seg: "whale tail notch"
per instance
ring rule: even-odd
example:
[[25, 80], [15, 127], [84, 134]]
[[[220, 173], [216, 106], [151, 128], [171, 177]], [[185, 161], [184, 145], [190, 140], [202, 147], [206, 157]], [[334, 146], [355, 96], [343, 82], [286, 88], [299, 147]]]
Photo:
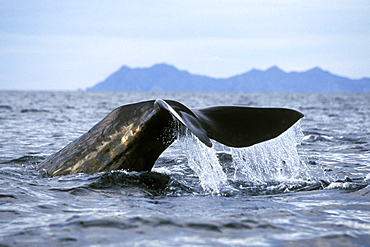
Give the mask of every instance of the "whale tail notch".
[[202, 123], [202, 119], [195, 115], [194, 112], [182, 104], [176, 101], [157, 99], [154, 104], [157, 105], [161, 108], [166, 110], [177, 120], [182, 124], [188, 128], [199, 140], [209, 147], [212, 147], [212, 143], [208, 135], [207, 131], [204, 127]]

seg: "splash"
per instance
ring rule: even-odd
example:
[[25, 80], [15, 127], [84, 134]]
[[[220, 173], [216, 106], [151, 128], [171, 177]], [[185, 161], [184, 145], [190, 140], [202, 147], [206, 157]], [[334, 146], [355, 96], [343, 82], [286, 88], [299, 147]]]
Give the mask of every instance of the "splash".
[[[181, 148], [184, 150], [187, 157], [189, 166], [199, 178], [202, 188], [206, 191], [213, 193], [219, 193], [221, 188], [227, 184], [228, 179], [233, 180], [241, 180], [254, 183], [263, 183], [281, 181], [285, 182], [308, 181], [316, 180], [314, 174], [305, 161], [301, 159], [297, 149], [303, 138], [301, 127], [299, 122], [278, 137], [268, 141], [245, 148], [230, 148], [215, 142], [213, 147], [209, 148], [201, 142], [188, 130], [183, 130], [178, 138]], [[217, 156], [217, 151], [221, 146], [222, 152], [227, 152], [231, 155], [234, 168], [234, 173], [226, 175]]]
[[300, 157], [298, 153], [297, 147], [301, 142], [303, 138], [303, 134], [301, 128], [300, 123], [297, 123], [281, 135], [274, 139], [245, 148], [231, 148], [230, 150], [235, 168], [233, 179], [250, 181], [256, 183], [263, 183], [273, 181], [281, 181], [314, 180], [314, 177], [306, 163]]
[[225, 173], [224, 173], [217, 157], [216, 150], [208, 147], [198, 140], [189, 130], [185, 130], [185, 132], [179, 138], [179, 142], [182, 148], [185, 152], [188, 159], [188, 165], [194, 172], [199, 178], [201, 186], [205, 191], [217, 194], [220, 192], [220, 188], [227, 183], [227, 177]]

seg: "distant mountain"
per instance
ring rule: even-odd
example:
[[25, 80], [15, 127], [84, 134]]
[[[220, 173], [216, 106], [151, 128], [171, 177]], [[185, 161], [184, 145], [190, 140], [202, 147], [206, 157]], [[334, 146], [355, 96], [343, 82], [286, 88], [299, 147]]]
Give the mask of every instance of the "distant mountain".
[[332, 74], [317, 67], [303, 72], [286, 72], [275, 66], [264, 71], [253, 69], [245, 73], [227, 78], [220, 79], [211, 77], [192, 74], [186, 71], [177, 69], [173, 66], [166, 64], [158, 64], [148, 68], [131, 68], [124, 66], [110, 76], [105, 80], [86, 90], [89, 91], [170, 91], [174, 92], [185, 91], [189, 91], [218, 92], [222, 91], [229, 92], [370, 92], [370, 78], [366, 78], [355, 80]]

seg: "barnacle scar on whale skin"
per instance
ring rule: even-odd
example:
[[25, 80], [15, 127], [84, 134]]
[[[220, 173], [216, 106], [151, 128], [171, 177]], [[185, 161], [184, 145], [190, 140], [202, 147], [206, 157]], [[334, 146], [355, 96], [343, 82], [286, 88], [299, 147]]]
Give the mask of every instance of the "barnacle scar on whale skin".
[[288, 129], [304, 115], [296, 110], [281, 108], [257, 108], [237, 106], [218, 106], [199, 109], [190, 109], [177, 101], [157, 99], [121, 106], [114, 110], [83, 135], [43, 161], [38, 168], [43, 170], [50, 176], [57, 176], [78, 173], [93, 173], [123, 169], [130, 171], [150, 171], [160, 154], [173, 143], [179, 133], [184, 133], [180, 128], [187, 128], [202, 142], [210, 148], [212, 144], [211, 139], [231, 147], [247, 147], [276, 137]]

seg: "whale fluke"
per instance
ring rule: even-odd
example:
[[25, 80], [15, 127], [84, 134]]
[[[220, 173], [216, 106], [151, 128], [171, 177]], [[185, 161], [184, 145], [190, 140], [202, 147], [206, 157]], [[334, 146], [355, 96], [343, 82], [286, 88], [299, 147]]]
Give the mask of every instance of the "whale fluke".
[[50, 176], [55, 176], [79, 173], [93, 173], [124, 169], [130, 171], [150, 171], [160, 154], [173, 143], [177, 136], [178, 125], [188, 129], [202, 142], [210, 148], [212, 144], [211, 139], [231, 147], [246, 147], [277, 137], [304, 116], [301, 112], [290, 109], [280, 108], [256, 108], [236, 106], [219, 106], [200, 109], [190, 109], [177, 101], [157, 99], [122, 106], [114, 110], [87, 132], [56, 153], [50, 156], [39, 165], [39, 169], [44, 170]]

